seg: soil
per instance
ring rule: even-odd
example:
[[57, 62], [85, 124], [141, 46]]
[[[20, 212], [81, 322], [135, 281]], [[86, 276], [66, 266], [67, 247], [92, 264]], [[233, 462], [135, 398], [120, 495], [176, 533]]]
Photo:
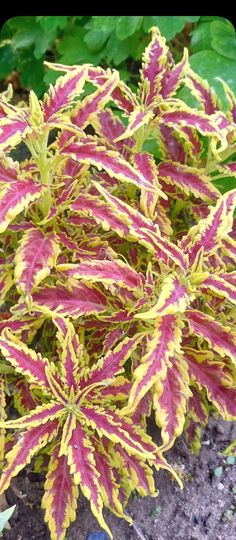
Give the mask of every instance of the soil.
[[[159, 490], [159, 496], [155, 498], [148, 497], [144, 498], [135, 496], [131, 498], [125, 511], [133, 518], [136, 529], [130, 526], [123, 520], [117, 518], [107, 511], [103, 513], [112, 532], [115, 540], [184, 540], [236, 540], [236, 472], [236, 463], [232, 465], [227, 464], [226, 459], [221, 453], [236, 436], [236, 425], [211, 418], [209, 425], [204, 431], [202, 448], [198, 456], [189, 453], [184, 437], [180, 437], [176, 442], [174, 448], [165, 454], [166, 458], [179, 471], [184, 482], [183, 492], [167, 472], [163, 470], [156, 474], [156, 485]], [[3, 536], [4, 540], [50, 540], [50, 535], [43, 519], [43, 512], [40, 507], [43, 490], [43, 484], [38, 475], [27, 470], [20, 474], [13, 482], [6, 494], [8, 505], [17, 504], [16, 509], [10, 521], [11, 529], [5, 530]], [[88, 533], [99, 531], [99, 527], [89, 508], [87, 501], [81, 498], [78, 505], [77, 519], [70, 527], [67, 534], [67, 540], [86, 540]], [[218, 466], [222, 466], [222, 473], [220, 477], [215, 476], [214, 471]]]

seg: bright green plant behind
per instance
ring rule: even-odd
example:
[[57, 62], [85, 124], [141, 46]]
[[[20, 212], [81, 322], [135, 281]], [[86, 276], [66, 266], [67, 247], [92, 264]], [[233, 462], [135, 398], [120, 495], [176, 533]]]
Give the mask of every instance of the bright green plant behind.
[[184, 46], [188, 46], [190, 50], [192, 68], [202, 76], [207, 78], [220, 94], [222, 89], [214, 77], [221, 76], [236, 92], [236, 41], [234, 28], [230, 22], [223, 17], [205, 16], [22, 16], [10, 19], [5, 23], [0, 34], [0, 79], [4, 79], [17, 69], [20, 74], [20, 83], [23, 88], [33, 88], [39, 96], [44, 92], [49, 82], [55, 82], [57, 74], [49, 72], [43, 66], [43, 60], [57, 61], [70, 65], [88, 62], [93, 64], [113, 67], [119, 66], [120, 75], [124, 80], [134, 82], [138, 75], [141, 56], [148, 42], [148, 32], [151, 26], [157, 25], [170, 44], [171, 49], [176, 59], [180, 58]]

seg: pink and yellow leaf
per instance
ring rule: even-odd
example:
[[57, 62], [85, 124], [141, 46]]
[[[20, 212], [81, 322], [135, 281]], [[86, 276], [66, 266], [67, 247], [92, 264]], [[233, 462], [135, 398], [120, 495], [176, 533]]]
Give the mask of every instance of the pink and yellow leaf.
[[65, 456], [59, 456], [59, 445], [57, 444], [52, 450], [44, 487], [45, 491], [42, 501], [42, 506], [45, 510], [45, 520], [48, 525], [51, 535], [52, 540], [64, 540], [66, 533], [66, 531], [72, 521], [74, 521], [76, 517], [76, 513], [78, 494], [78, 488], [72, 476]]
[[0, 232], [4, 232], [8, 226], [15, 217], [23, 211], [27, 209], [30, 203], [40, 198], [46, 186], [37, 184], [30, 178], [23, 181], [18, 180], [4, 185], [2, 191], [0, 201]]
[[11, 481], [12, 477], [16, 476], [27, 464], [29, 464], [32, 458], [38, 451], [49, 443], [56, 436], [58, 429], [58, 424], [57, 420], [54, 420], [43, 425], [40, 425], [20, 434], [19, 440], [6, 455], [7, 464], [3, 470], [0, 482], [0, 493], [3, 493], [8, 487]]
[[55, 266], [57, 257], [60, 251], [56, 236], [53, 232], [46, 235], [39, 229], [33, 228], [24, 233], [15, 257], [15, 279], [20, 293], [24, 293], [27, 295], [30, 293], [31, 289], [35, 287], [49, 275], [52, 267]]

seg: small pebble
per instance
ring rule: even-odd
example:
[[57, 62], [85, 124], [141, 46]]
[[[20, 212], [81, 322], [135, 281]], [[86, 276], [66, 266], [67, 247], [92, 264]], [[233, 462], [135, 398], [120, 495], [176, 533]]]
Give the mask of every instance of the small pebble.
[[103, 531], [99, 532], [89, 533], [87, 537], [86, 536], [86, 540], [109, 540], [109, 539], [108, 535], [104, 532]]
[[223, 490], [224, 488], [224, 484], [220, 482], [218, 485], [218, 490]]

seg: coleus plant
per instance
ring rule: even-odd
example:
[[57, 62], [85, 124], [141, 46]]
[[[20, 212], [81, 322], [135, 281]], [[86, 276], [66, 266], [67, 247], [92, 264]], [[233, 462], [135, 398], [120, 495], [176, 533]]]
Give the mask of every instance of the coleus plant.
[[[236, 350], [235, 313], [236, 291], [234, 206], [236, 201], [236, 189], [229, 190], [226, 185], [235, 175], [235, 137], [236, 103], [233, 93], [222, 80], [228, 106], [224, 111], [214, 91], [189, 68], [187, 51], [176, 66], [159, 30], [153, 27], [151, 41], [145, 52], [137, 94], [132, 92], [116, 72], [89, 65], [71, 66], [48, 64], [50, 68], [65, 72], [40, 102], [32, 91], [28, 103], [11, 104], [11, 88], [2, 94], [0, 102], [0, 180], [2, 185], [0, 205], [1, 257], [0, 264], [2, 309], [0, 323], [1, 375], [1, 407], [0, 430], [2, 472], [0, 491], [7, 489], [12, 478], [37, 455], [34, 466], [47, 471], [43, 504], [52, 539], [62, 540], [70, 523], [75, 517], [79, 485], [101, 526], [111, 534], [103, 518], [103, 504], [117, 515], [129, 519], [123, 509], [134, 488], [142, 495], [156, 495], [152, 467], [165, 468], [177, 475], [162, 455], [184, 430], [192, 449], [199, 450], [201, 431], [212, 409], [226, 420], [236, 419]], [[163, 442], [158, 447], [147, 433], [146, 420], [153, 410]], [[199, 105], [192, 109], [180, 98], [182, 86], [191, 90]], [[18, 416], [7, 420], [7, 411], [12, 415], [13, 405]], [[216, 186], [224, 183], [224, 195]]]

